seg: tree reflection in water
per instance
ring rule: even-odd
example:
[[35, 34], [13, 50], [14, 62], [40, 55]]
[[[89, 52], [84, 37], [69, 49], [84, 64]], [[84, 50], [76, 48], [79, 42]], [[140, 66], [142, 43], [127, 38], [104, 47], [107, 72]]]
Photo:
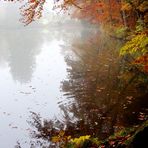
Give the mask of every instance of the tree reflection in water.
[[[67, 103], [60, 102], [59, 106], [63, 114], [63, 118], [58, 120], [58, 118], [54, 120], [42, 120], [40, 116], [36, 113], [32, 113], [32, 118], [33, 120], [29, 123], [36, 128], [34, 132], [31, 133], [33, 137], [41, 140], [39, 140], [41, 144], [46, 145], [45, 147], [55, 147], [54, 143], [50, 143], [52, 137], [56, 136], [60, 136], [60, 132], [64, 130], [64, 135], [61, 136], [61, 141], [67, 140], [62, 138], [66, 137], [71, 136], [72, 138], [77, 137], [84, 135], [90, 135], [96, 137], [100, 139], [104, 139], [115, 132], [125, 127], [131, 127], [140, 123], [146, 120], [146, 116], [142, 119], [139, 118], [140, 114], [146, 115], [148, 110], [147, 93], [147, 89], [143, 92], [140, 91], [135, 84], [135, 78], [131, 81], [127, 82], [123, 79], [122, 75], [123, 69], [123, 63], [118, 55], [118, 50], [122, 43], [107, 36], [103, 34], [99, 34], [84, 44], [76, 40], [72, 47], [73, 54], [71, 55], [68, 54], [64, 56], [68, 66], [68, 78], [61, 83], [61, 88], [64, 93], [67, 99]], [[44, 139], [45, 143], [42, 142]], [[35, 143], [40, 143], [36, 141]]]

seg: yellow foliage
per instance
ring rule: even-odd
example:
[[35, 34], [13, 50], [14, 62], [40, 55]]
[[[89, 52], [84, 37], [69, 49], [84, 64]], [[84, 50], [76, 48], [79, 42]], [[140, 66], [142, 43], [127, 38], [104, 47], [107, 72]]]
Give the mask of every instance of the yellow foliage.
[[148, 1], [144, 1], [141, 5], [140, 3], [139, 9], [142, 13], [143, 12], [147, 11], [148, 7]]
[[122, 5], [121, 10], [125, 11], [129, 11], [132, 10], [132, 6], [128, 3], [122, 3]]
[[139, 55], [143, 55], [147, 53], [148, 51], [147, 47], [148, 45], [148, 38], [146, 34], [140, 34], [135, 36], [129, 41], [121, 48], [120, 53], [121, 55], [130, 54], [136, 54], [137, 56]]
[[60, 141], [60, 137], [56, 136], [52, 137], [52, 140], [50, 140], [54, 143], [56, 143]]
[[85, 135], [87, 136], [81, 136], [78, 138], [71, 139], [71, 142], [77, 145], [79, 145], [84, 142], [84, 141], [89, 139], [90, 137], [90, 135]]
[[61, 137], [64, 136], [65, 133], [62, 129], [59, 133], [59, 137], [60, 135]]
[[69, 138], [70, 137], [65, 137], [64, 135], [65, 133], [62, 129], [58, 134], [57, 136], [53, 136], [51, 140], [53, 143], [57, 143], [65, 139]]
[[128, 54], [132, 55], [132, 56], [134, 59], [135, 60], [131, 63], [139, 67], [139, 69], [140, 69], [145, 72], [148, 73], [148, 37], [146, 33], [143, 33], [141, 34], [136, 35], [122, 47], [120, 51], [120, 55], [124, 55]]

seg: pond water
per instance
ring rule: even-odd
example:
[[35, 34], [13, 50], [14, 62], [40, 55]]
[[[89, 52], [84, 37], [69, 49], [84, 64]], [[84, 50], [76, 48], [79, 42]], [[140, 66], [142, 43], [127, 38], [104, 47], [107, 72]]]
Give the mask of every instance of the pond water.
[[[63, 46], [67, 47], [66, 51], [70, 50], [69, 48], [72, 42], [76, 38], [83, 38], [82, 35], [85, 31], [89, 34], [90, 30], [84, 30], [82, 27], [78, 28], [70, 28], [69, 30], [62, 28], [49, 28], [51, 29], [38, 28], [32, 29], [23, 27], [25, 28], [19, 29], [1, 29], [0, 32], [0, 82], [0, 112], [1, 116], [0, 131], [0, 137], [1, 147], [6, 148], [10, 148], [15, 146], [17, 140], [23, 141], [24, 144], [28, 137], [28, 133], [30, 126], [26, 121], [28, 120], [30, 115], [30, 111], [40, 113], [42, 117], [47, 118], [52, 118], [55, 116], [60, 116], [61, 112], [58, 106], [58, 103], [63, 96], [63, 94], [61, 91], [61, 81], [66, 80], [67, 73], [66, 69], [67, 65], [64, 59], [64, 53]], [[75, 33], [71, 31], [71, 29], [76, 30]]]
[[21, 145], [22, 148], [35, 147], [48, 147], [49, 143], [47, 141], [50, 137], [50, 129], [65, 129], [67, 136], [70, 132], [75, 137], [82, 135], [86, 135], [90, 134], [98, 137], [101, 139], [106, 137], [123, 127], [129, 127], [140, 123], [146, 120], [145, 116], [148, 111], [148, 106], [146, 90], [137, 90], [135, 84], [124, 82], [125, 78], [121, 79], [121, 75], [123, 71], [123, 62], [121, 65], [121, 58], [118, 56], [120, 47], [122, 46], [122, 42], [110, 37], [100, 30], [95, 26], [74, 21], [71, 27], [67, 26], [51, 27], [22, 27], [18, 29], [16, 28], [2, 28], [0, 31], [0, 114], [1, 118], [0, 125], [0, 147], [5, 148], [12, 148], [16, 145]]

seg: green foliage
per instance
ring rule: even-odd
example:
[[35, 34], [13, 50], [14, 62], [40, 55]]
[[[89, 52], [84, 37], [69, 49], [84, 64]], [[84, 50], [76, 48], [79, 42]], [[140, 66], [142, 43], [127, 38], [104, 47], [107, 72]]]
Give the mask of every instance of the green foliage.
[[124, 27], [121, 27], [117, 28], [115, 32], [116, 36], [121, 38], [126, 36], [127, 34], [127, 29], [129, 28]]
[[143, 31], [144, 29], [144, 24], [142, 20], [140, 18], [137, 22], [135, 32], [138, 33]]

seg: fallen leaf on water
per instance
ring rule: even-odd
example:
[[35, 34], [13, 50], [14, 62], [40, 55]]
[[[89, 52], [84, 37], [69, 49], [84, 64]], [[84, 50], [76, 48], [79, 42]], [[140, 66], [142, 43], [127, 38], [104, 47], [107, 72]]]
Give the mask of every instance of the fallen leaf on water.
[[11, 127], [14, 129], [15, 129], [19, 128], [16, 126]]

